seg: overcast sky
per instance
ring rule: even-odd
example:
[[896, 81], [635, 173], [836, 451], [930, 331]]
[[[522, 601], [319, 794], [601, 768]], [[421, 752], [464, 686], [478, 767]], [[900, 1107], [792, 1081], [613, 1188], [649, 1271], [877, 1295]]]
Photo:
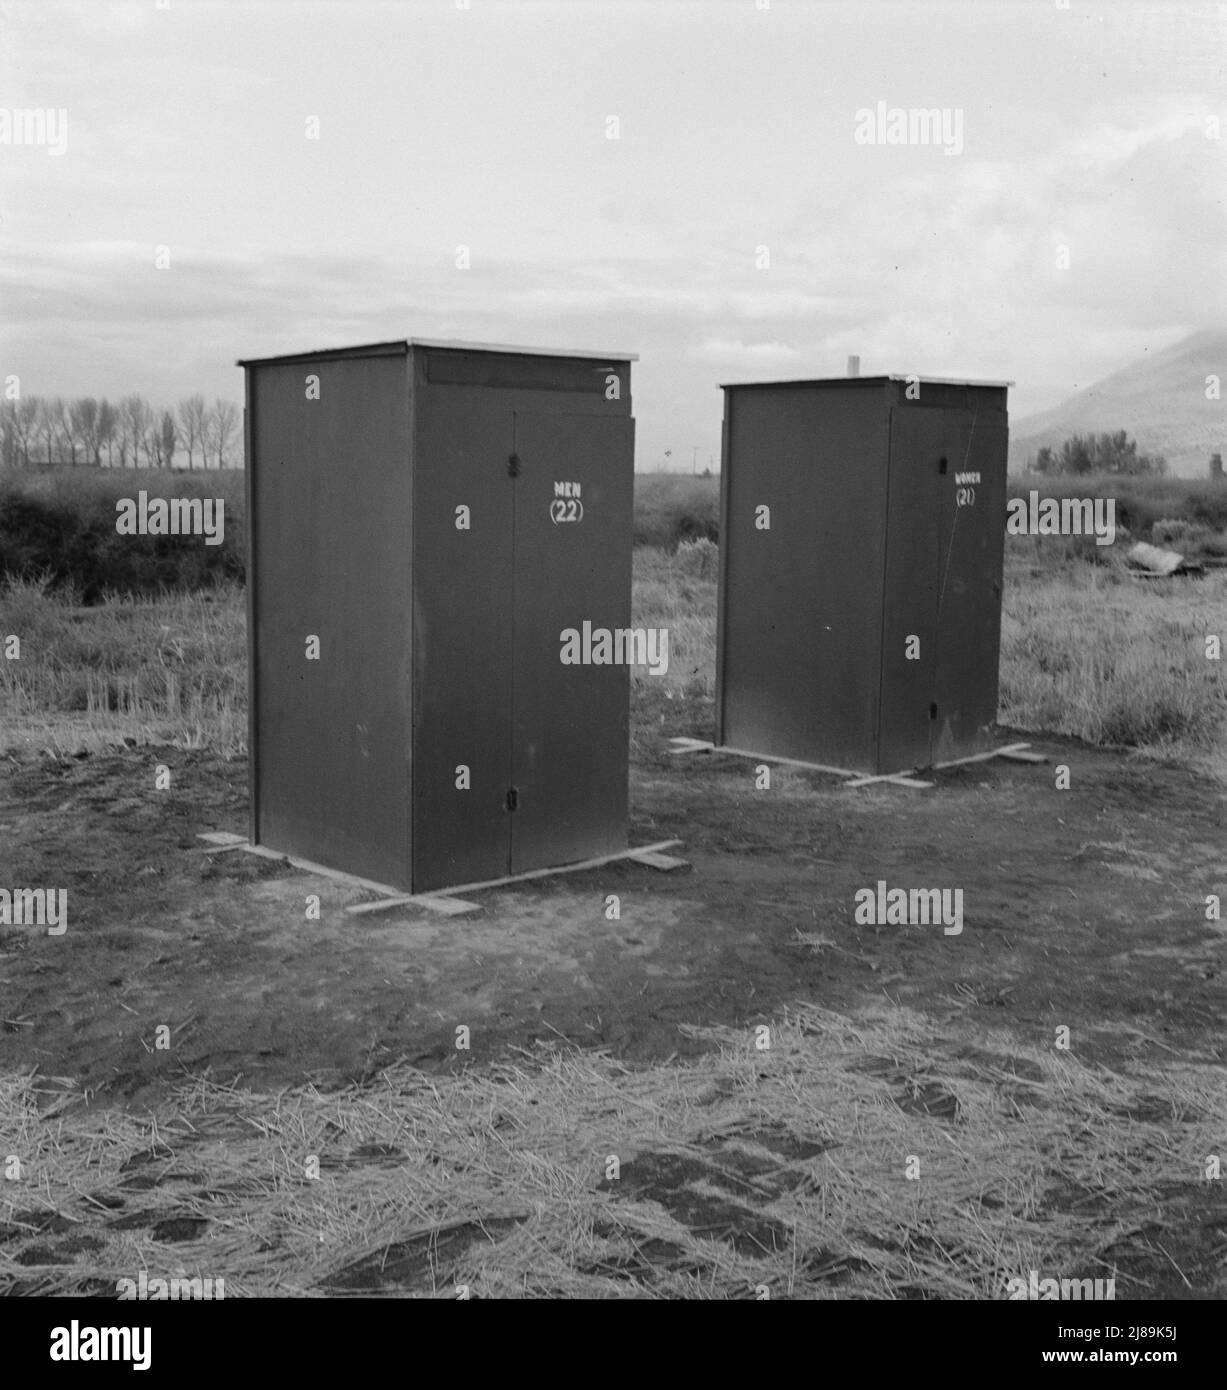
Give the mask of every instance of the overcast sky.
[[[847, 354], [860, 353], [863, 370], [1012, 379], [1015, 420], [1194, 330], [1222, 325], [1227, 294], [1227, 136], [1207, 138], [1207, 118], [1227, 119], [1227, 6], [1042, 0], [887, 4], [765, 0], [573, 0], [569, 3], [474, 0], [276, 4], [265, 0], [55, 4], [0, 3], [0, 109], [67, 111], [65, 149], [0, 142], [0, 377], [19, 374], [23, 394], [116, 395], [138, 390], [160, 405], [199, 391], [241, 400], [240, 356], [416, 336], [638, 351], [633, 387], [640, 468], [719, 464], [720, 381], [843, 375]], [[959, 139], [929, 145], [865, 143], [864, 109], [943, 109]]]

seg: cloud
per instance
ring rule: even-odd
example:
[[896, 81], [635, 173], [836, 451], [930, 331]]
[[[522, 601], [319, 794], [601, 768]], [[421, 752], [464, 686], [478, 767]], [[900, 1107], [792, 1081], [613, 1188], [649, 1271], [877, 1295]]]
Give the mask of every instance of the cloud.
[[738, 339], [709, 338], [688, 352], [689, 357], [721, 364], [743, 362], [754, 364], [769, 364], [779, 362], [796, 362], [802, 359], [802, 354], [797, 348], [777, 341], [746, 343]]

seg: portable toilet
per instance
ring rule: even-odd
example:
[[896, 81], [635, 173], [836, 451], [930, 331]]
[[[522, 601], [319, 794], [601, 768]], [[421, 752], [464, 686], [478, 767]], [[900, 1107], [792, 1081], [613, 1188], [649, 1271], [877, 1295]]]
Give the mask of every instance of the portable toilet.
[[631, 600], [633, 453], [629, 355], [409, 339], [343, 349], [239, 361], [246, 374], [250, 811], [251, 842], [411, 893], [481, 881], [626, 849], [630, 670], [625, 666], [563, 664], [560, 635], [567, 629], [629, 627]]
[[918, 768], [987, 750], [996, 717], [1007, 471], [1007, 383], [954, 381], [890, 375], [725, 386], [721, 488], [717, 676], [717, 745], [876, 775]]

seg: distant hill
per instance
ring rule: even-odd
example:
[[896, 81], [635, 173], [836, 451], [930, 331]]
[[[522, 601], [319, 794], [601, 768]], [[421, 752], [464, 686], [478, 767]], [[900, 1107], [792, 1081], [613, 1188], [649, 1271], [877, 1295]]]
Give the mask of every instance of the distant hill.
[[[1217, 451], [1227, 457], [1227, 332], [1205, 331], [1193, 335], [1160, 352], [1154, 353], [1082, 390], [1050, 410], [1011, 422], [1009, 460], [1011, 470], [1022, 471], [1041, 446], [1059, 447], [1070, 435], [1122, 430], [1138, 441], [1139, 452], [1164, 454], [1172, 476], [1207, 477], [1210, 454]], [[1216, 373], [1223, 382], [1224, 400], [1205, 400], [1205, 376]]]

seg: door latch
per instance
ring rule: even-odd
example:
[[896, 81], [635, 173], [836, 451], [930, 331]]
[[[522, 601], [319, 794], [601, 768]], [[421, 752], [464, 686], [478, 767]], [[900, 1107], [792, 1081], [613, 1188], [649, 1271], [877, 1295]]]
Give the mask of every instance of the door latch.
[[518, 807], [518, 789], [515, 787], [510, 787], [506, 796], [506, 809], [510, 812], [514, 812]]
[[518, 453], [513, 452], [509, 455], [508, 462], [508, 475], [514, 478], [519, 476], [520, 468], [520, 459]]

